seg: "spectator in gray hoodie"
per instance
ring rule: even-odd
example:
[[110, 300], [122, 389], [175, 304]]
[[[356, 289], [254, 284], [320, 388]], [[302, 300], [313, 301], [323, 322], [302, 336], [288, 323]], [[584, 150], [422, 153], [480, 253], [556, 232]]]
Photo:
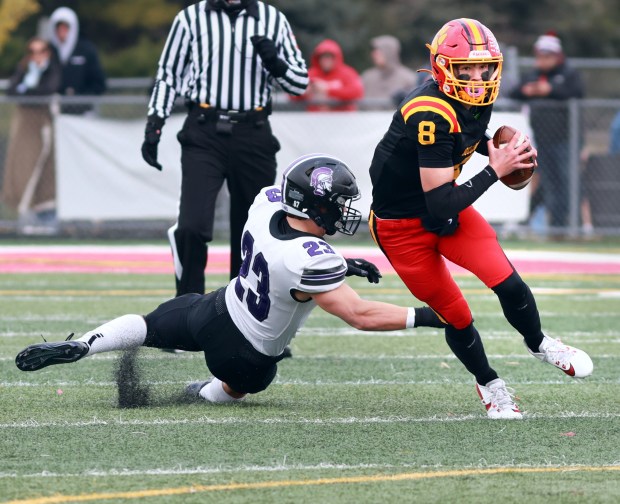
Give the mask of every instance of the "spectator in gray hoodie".
[[371, 55], [374, 66], [364, 71], [361, 75], [365, 91], [365, 99], [389, 99], [393, 101], [389, 104], [398, 103], [410, 91], [417, 85], [419, 80], [416, 72], [402, 65], [400, 58], [401, 45], [398, 39], [390, 35], [383, 35], [371, 39], [372, 50]]
[[[52, 14], [50, 18], [51, 34], [51, 41], [56, 50], [62, 66], [62, 81], [60, 93], [67, 96], [82, 95], [101, 95], [106, 89], [106, 78], [100, 62], [96, 48], [93, 43], [81, 37], [78, 17], [74, 11], [67, 7], [59, 7]], [[74, 113], [81, 113], [92, 108], [88, 105], [76, 104], [67, 110], [68, 106], [63, 108], [63, 112]]]

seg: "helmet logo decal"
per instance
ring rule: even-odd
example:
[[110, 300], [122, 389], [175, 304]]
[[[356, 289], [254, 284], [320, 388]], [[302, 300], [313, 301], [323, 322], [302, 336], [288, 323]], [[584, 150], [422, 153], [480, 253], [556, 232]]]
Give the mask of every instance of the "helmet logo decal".
[[311, 175], [311, 179], [310, 184], [314, 190], [314, 194], [318, 196], [325, 196], [326, 192], [331, 192], [333, 180], [333, 170], [327, 167], [319, 167], [314, 169]]
[[442, 44], [445, 40], [447, 37], [449, 29], [449, 24], [445, 24], [435, 36], [431, 44], [432, 48], [436, 51], [438, 46]]

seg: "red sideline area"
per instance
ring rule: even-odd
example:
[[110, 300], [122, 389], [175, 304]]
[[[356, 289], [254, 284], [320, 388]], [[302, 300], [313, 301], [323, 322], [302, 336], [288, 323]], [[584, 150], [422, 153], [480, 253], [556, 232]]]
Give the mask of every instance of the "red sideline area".
[[[173, 266], [169, 248], [164, 246], [61, 246], [0, 246], [0, 273], [110, 273], [173, 274]], [[507, 255], [519, 272], [526, 274], [620, 274], [620, 258], [617, 254], [508, 250]], [[346, 257], [362, 257], [375, 263], [384, 274], [394, 273], [392, 267], [376, 247], [336, 247]], [[229, 251], [227, 247], [213, 245], [209, 250], [207, 273], [228, 273]], [[467, 272], [463, 269], [449, 262], [449, 269], [458, 275]]]

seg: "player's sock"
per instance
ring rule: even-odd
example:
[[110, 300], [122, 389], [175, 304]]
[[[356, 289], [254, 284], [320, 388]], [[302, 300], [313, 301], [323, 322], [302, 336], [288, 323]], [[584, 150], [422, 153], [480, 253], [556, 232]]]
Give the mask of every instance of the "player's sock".
[[447, 324], [441, 320], [437, 314], [429, 307], [425, 306], [426, 307], [415, 308], [415, 320], [414, 327], [428, 327], [445, 328]]
[[217, 403], [227, 403], [240, 401], [244, 398], [235, 398], [226, 393], [223, 387], [223, 382], [217, 378], [214, 377], [211, 382], [210, 382], [200, 390], [200, 396], [206, 400], [210, 402]]
[[539, 352], [539, 347], [545, 337], [541, 329], [540, 316], [537, 307], [535, 299], [529, 287], [515, 271], [512, 275], [492, 289], [498, 297], [506, 318], [513, 327], [523, 336], [528, 347], [535, 352]]
[[139, 347], [144, 343], [147, 332], [146, 323], [143, 317], [139, 315], [129, 314], [112, 320], [86, 333], [77, 340], [87, 342], [90, 348], [87, 355], [105, 352]]
[[485, 385], [491, 381], [498, 378], [497, 374], [489, 365], [480, 336], [473, 323], [463, 329], [457, 329], [452, 326], [446, 327], [445, 335], [448, 345], [467, 370], [475, 376], [477, 383]]

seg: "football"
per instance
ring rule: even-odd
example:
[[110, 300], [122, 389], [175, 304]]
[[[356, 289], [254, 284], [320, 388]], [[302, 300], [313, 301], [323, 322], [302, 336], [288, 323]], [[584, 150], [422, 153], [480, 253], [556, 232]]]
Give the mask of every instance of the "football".
[[[500, 178], [500, 181], [513, 190], [520, 190], [527, 186], [531, 180], [534, 172], [534, 168], [517, 169], [510, 174]], [[493, 137], [493, 145], [497, 148], [504, 148], [511, 140], [516, 133], [520, 135], [517, 142], [517, 147], [525, 140], [526, 136], [510, 126], [501, 126], [495, 133]]]

